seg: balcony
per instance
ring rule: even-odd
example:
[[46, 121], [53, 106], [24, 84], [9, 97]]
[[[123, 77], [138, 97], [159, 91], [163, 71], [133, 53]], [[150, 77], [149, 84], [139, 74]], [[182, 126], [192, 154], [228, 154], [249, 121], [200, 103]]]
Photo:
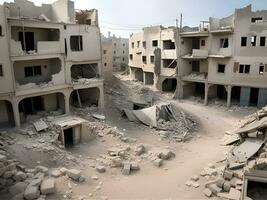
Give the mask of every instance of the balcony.
[[54, 54], [58, 54], [63, 53], [65, 52], [61, 50], [61, 45], [59, 41], [41, 41], [37, 42], [37, 48], [29, 51], [23, 51], [22, 46], [20, 41], [17, 41], [11, 40], [11, 55], [12, 57], [21, 56], [28, 56], [41, 55]]
[[183, 81], [198, 82], [203, 83], [207, 81], [207, 76], [209, 75], [205, 72], [192, 72], [191, 74], [185, 76], [184, 75], [182, 79]]
[[182, 57], [183, 59], [196, 60], [203, 60], [208, 58], [208, 50], [194, 49], [193, 48], [192, 54], [185, 55]]
[[175, 59], [177, 57], [176, 52], [176, 50], [174, 49], [170, 49], [166, 50], [162, 50], [162, 59]]
[[232, 49], [230, 48], [220, 48], [218, 52], [214, 54], [209, 55], [210, 58], [228, 58], [232, 57]]

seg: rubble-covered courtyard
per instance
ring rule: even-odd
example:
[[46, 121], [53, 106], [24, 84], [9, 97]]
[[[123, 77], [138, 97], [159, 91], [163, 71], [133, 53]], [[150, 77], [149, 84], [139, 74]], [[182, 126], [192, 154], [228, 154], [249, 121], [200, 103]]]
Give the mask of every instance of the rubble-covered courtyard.
[[[230, 148], [224, 144], [242, 143], [234, 132], [227, 132], [228, 139], [224, 137], [226, 130], [237, 130], [243, 118], [255, 112], [255, 108], [242, 109], [234, 106], [231, 111], [219, 104], [213, 104], [207, 107], [191, 100], [177, 101], [172, 98], [173, 93], [162, 93], [150, 87], [143, 86], [140, 82], [130, 81], [128, 75], [117, 75], [105, 82], [105, 110], [98, 110], [95, 106], [72, 107], [70, 116], [57, 116], [57, 113], [42, 113], [29, 117], [24, 125], [19, 129], [6, 129], [1, 131], [0, 182], [1, 190], [0, 199], [67, 199], [185, 199], [203, 199], [217, 196], [226, 196], [241, 190], [243, 173], [238, 166], [244, 166], [252, 155], [240, 163], [236, 162], [236, 158], [232, 158], [234, 167], [228, 165]], [[136, 115], [144, 119], [140, 113], [146, 114], [146, 108], [164, 103], [171, 106], [172, 117], [167, 121], [156, 108], [157, 128], [141, 122], [132, 122], [123, 114], [125, 109], [132, 110], [135, 106]], [[68, 127], [72, 124], [81, 124], [81, 135], [77, 144], [67, 142], [66, 138], [63, 143], [60, 138], [62, 127]], [[265, 152], [259, 148], [264, 144], [264, 140], [260, 140], [258, 147], [253, 154], [262, 152], [259, 161], [254, 159], [248, 163], [250, 168], [256, 166], [263, 167]], [[249, 134], [241, 140], [245, 142], [250, 138]], [[249, 124], [258, 119], [249, 117]], [[265, 116], [265, 112], [259, 114], [259, 119]], [[264, 132], [259, 137], [264, 138]]]

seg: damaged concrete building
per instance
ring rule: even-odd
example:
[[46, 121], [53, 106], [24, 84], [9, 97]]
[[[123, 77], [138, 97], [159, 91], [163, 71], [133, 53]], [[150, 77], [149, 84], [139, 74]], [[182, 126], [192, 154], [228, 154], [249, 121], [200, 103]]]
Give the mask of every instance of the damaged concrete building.
[[[128, 47], [129, 40], [126, 38], [116, 37], [115, 35], [111, 36], [111, 32], [109, 32], [108, 35], [108, 37], [102, 36], [102, 40], [103, 54], [107, 54], [106, 55], [102, 55], [106, 57], [105, 62], [103, 60], [104, 65], [104, 67], [106, 62], [106, 66], [108, 67], [108, 64], [112, 64], [112, 71], [119, 71], [124, 70], [128, 67], [128, 63], [129, 45]], [[110, 52], [110, 45], [112, 48], [112, 52]], [[110, 59], [111, 55], [112, 57], [112, 62]]]
[[74, 2], [67, 0], [59, 0], [51, 4], [43, 4], [40, 6], [35, 6], [32, 2], [25, 0], [15, 0], [15, 3], [5, 3], [0, 6], [0, 43], [2, 47], [8, 47], [0, 50], [0, 107], [1, 114], [0, 125], [14, 125], [18, 127], [27, 120], [28, 116], [33, 115], [39, 112], [53, 112], [61, 114], [68, 114], [70, 111], [70, 104], [81, 106], [84, 102], [103, 108], [103, 87], [100, 32], [98, 25], [97, 10], [85, 11], [75, 11], [74, 6]]
[[133, 34], [130, 36], [129, 45], [129, 62], [130, 72], [131, 78], [144, 82], [145, 85], [153, 85], [160, 90], [166, 91], [170, 91], [174, 92], [176, 88], [177, 82], [177, 71], [176, 73], [177, 65], [177, 53], [176, 49], [177, 29], [173, 27], [165, 28], [161, 26], [156, 26], [152, 27], [148, 27], [144, 28], [142, 32]]
[[247, 7], [235, 10], [234, 14], [228, 17], [220, 19], [211, 18], [206, 22], [202, 22], [200, 26], [195, 28], [184, 27], [180, 32], [180, 46], [181, 63], [180, 67], [178, 97], [185, 98], [192, 95], [198, 95], [204, 99], [204, 104], [207, 105], [209, 99], [215, 97], [226, 100], [228, 108], [233, 100], [241, 106], [256, 106], [261, 107], [267, 104], [267, 46], [266, 40], [267, 34], [267, 11], [259, 11], [253, 12], [250, 5]]

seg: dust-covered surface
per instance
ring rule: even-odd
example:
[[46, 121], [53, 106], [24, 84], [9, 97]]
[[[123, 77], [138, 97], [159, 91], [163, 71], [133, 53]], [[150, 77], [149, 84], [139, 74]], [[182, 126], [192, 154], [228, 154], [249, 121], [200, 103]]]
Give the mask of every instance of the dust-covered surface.
[[[47, 114], [34, 117], [19, 130], [14, 129], [2, 130], [0, 138], [0, 145], [2, 161], [0, 157], [0, 168], [2, 173], [0, 179], [0, 199], [10, 199], [15, 196], [19, 199], [25, 198], [36, 199], [40, 197], [47, 199], [151, 199], [205, 199], [202, 192], [204, 185], [200, 180], [200, 186], [195, 189], [188, 188], [185, 183], [190, 176], [201, 170], [207, 163], [222, 157], [226, 147], [220, 145], [220, 141], [225, 131], [235, 126], [243, 116], [249, 114], [250, 111], [239, 109], [238, 111], [226, 112], [224, 110], [185, 101], [179, 102], [172, 99], [173, 94], [161, 92], [149, 87], [144, 87], [141, 83], [129, 81], [127, 76], [118, 77], [105, 83], [105, 110], [99, 110], [95, 107], [71, 108], [72, 116], [78, 116], [86, 120], [86, 131], [90, 138], [71, 148], [65, 149], [58, 140], [60, 129], [53, 124], [55, 114]], [[129, 122], [127, 118], [123, 117], [121, 111], [126, 108], [132, 109], [132, 101], [146, 103], [150, 106], [163, 102], [172, 104], [177, 121], [166, 121], [160, 120], [160, 129], [154, 128], [141, 124]], [[42, 132], [37, 132], [32, 123], [41, 119], [50, 127]], [[50, 180], [44, 185], [51, 185], [45, 191], [41, 185], [46, 179]], [[179, 138], [185, 133], [190, 137]], [[105, 120], [97, 119], [103, 115]], [[55, 185], [50, 183], [54, 181]]]

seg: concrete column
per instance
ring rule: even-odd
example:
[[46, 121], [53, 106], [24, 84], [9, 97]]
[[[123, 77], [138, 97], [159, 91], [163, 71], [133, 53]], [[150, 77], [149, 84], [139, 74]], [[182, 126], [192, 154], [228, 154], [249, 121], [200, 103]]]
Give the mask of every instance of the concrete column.
[[227, 87], [227, 108], [230, 108], [231, 104], [231, 97], [232, 87], [233, 86], [229, 85]]
[[143, 72], [143, 84], [146, 85], [146, 75], [144, 71]]
[[204, 104], [206, 107], [208, 104], [208, 98], [209, 88], [209, 84], [207, 83], [205, 83], [205, 91]]
[[20, 128], [21, 124], [20, 120], [19, 107], [18, 103], [19, 103], [15, 98], [12, 103], [13, 112], [14, 116], [15, 126], [18, 128]]
[[103, 86], [101, 87], [99, 87], [99, 94], [98, 107], [101, 109], [105, 108], [104, 107], [104, 93]]
[[65, 103], [65, 113], [68, 114], [70, 113], [70, 93], [65, 94], [67, 93], [65, 93], [64, 97]]

